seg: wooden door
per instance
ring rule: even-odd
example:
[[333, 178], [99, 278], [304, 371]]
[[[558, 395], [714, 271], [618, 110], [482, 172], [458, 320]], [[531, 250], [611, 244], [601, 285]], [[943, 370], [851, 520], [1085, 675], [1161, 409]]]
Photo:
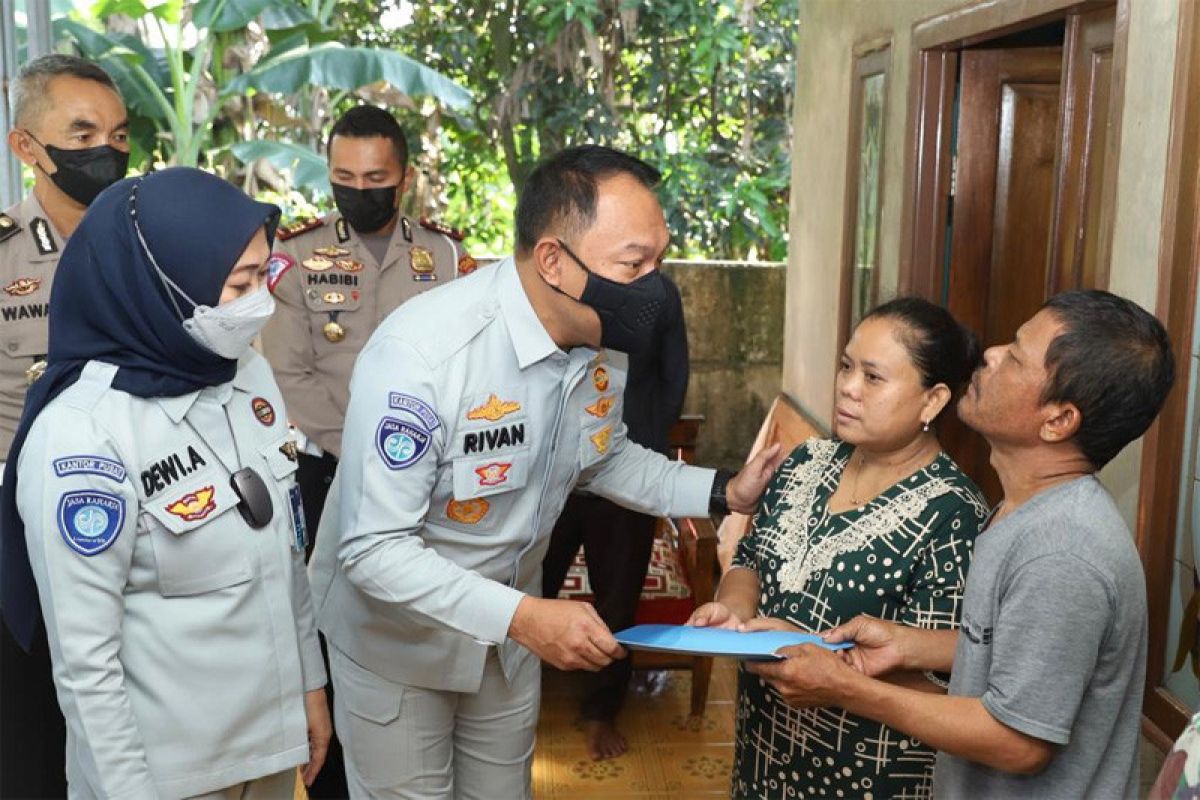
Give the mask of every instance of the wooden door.
[[1103, 288], [1107, 286], [1115, 203], [1118, 129], [1119, 119], [1114, 98], [1120, 91], [1121, 74], [1115, 70], [1115, 13], [1112, 7], [1071, 15], [1067, 21], [1058, 177], [1050, 260], [1051, 285], [1054, 293], [1075, 288]]
[[[948, 296], [949, 308], [961, 322], [979, 333], [985, 347], [1010, 341], [1020, 324], [1034, 314], [1047, 297], [1051, 287], [1048, 257], [1055, 199], [1062, 47], [966, 50], [961, 53], [960, 101], [956, 174], [952, 210]], [[942, 431], [943, 444], [963, 468], [976, 479], [993, 502], [1001, 496], [998, 480], [990, 466], [987, 443], [950, 415]]]

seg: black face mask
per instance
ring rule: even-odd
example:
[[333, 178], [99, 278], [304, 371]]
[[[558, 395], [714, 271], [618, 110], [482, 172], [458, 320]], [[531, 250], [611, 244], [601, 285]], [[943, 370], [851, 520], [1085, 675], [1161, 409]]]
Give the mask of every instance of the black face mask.
[[361, 233], [373, 233], [387, 225], [397, 213], [396, 196], [399, 185], [365, 189], [358, 189], [349, 186], [333, 183], [332, 188], [336, 205], [339, 211], [353, 229]]
[[600, 317], [602, 346], [630, 354], [640, 353], [652, 344], [660, 315], [667, 299], [667, 292], [661, 273], [656, 269], [628, 284], [624, 284], [604, 278], [593, 271], [560, 240], [558, 245], [587, 272], [587, 280], [580, 301], [595, 310]]
[[42, 143], [26, 130], [26, 135], [41, 145], [56, 168], [56, 172], [47, 174], [53, 183], [70, 198], [87, 207], [104, 189], [125, 177], [130, 154], [107, 145], [83, 149], [64, 149]]

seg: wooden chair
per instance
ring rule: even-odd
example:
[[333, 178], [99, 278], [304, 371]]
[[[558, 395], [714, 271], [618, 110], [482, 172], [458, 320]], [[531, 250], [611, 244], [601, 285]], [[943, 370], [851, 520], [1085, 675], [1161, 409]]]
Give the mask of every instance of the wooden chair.
[[[779, 394], [774, 401], [747, 456], [747, 461], [753, 458], [759, 451], [776, 443], [780, 443], [785, 456], [810, 437], [826, 435], [823, 431], [806, 416], [786, 394]], [[739, 541], [749, 529], [751, 517], [733, 512], [722, 521], [717, 532], [718, 542], [718, 558], [722, 574], [728, 570]]]

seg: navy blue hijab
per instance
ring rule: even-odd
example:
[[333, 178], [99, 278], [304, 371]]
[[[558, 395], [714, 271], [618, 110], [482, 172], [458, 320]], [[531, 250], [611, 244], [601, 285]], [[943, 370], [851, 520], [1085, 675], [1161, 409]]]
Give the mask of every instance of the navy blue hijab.
[[278, 207], [253, 200], [226, 181], [197, 169], [177, 167], [118, 182], [99, 195], [67, 242], [56, 271], [50, 299], [47, 370], [29, 389], [21, 419], [6, 463], [0, 497], [0, 614], [18, 642], [28, 650], [40, 618], [36, 586], [29, 563], [23, 522], [16, 506], [17, 468], [21, 449], [36, 417], [49, 402], [76, 381], [87, 361], [97, 360], [118, 366], [112, 387], [141, 398], [178, 396], [233, 380], [238, 364], [201, 347], [184, 329], [177, 308], [190, 318], [193, 304], [165, 286], [138, 237], [134, 218], [156, 263], [177, 287], [197, 304], [216, 306], [227, 277], [257, 232], [265, 228], [270, 243], [280, 215]]

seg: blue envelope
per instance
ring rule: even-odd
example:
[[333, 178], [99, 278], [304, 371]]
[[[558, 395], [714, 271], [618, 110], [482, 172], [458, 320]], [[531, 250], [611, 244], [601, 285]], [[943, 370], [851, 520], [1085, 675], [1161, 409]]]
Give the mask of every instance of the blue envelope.
[[829, 644], [816, 635], [794, 632], [772, 631], [741, 632], [725, 629], [655, 624], [635, 626], [614, 634], [616, 641], [629, 648], [697, 655], [733, 657], [746, 660], [768, 661], [784, 659], [775, 652], [784, 647], [803, 644], [815, 644], [830, 650], [840, 650], [852, 647], [851, 643]]

